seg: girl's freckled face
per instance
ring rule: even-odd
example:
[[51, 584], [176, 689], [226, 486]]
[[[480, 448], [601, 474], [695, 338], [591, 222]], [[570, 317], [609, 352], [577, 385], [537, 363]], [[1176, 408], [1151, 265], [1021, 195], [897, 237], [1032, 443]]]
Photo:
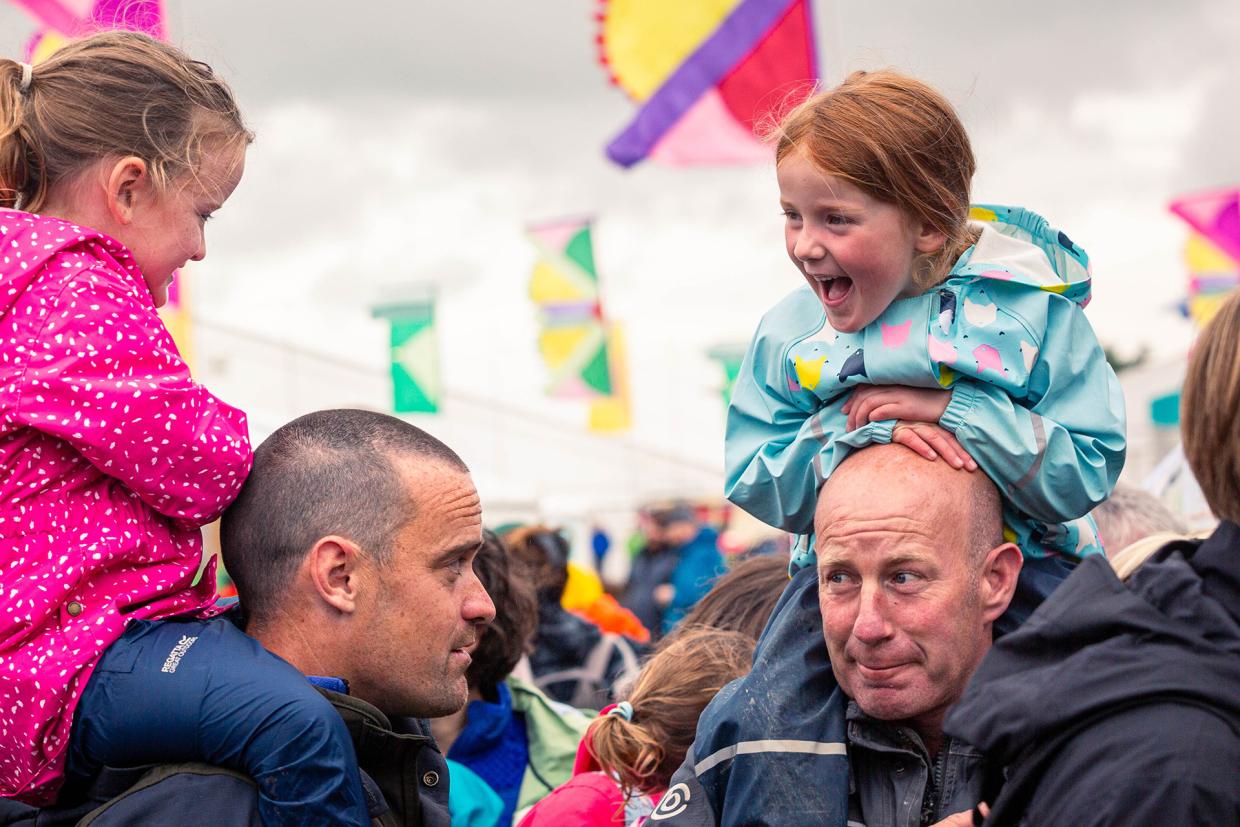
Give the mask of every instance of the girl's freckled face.
[[780, 162], [776, 171], [785, 218], [785, 238], [787, 253], [824, 305], [830, 325], [839, 332], [856, 332], [872, 322], [896, 299], [918, 294], [913, 278], [917, 238], [913, 224], [898, 206], [878, 200], [846, 180], [821, 172], [803, 152], [793, 151]]

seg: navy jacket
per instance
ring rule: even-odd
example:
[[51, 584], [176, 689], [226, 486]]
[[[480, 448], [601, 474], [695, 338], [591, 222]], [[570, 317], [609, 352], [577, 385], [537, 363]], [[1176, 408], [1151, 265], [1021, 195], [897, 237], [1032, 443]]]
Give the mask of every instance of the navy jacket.
[[1206, 542], [1172, 542], [1121, 584], [1103, 558], [1087, 559], [1022, 627], [996, 643], [944, 725], [946, 731], [980, 747], [993, 762], [1006, 766], [1006, 780], [995, 778], [991, 785], [992, 814], [987, 825], [1045, 824], [1102, 825], [1240, 824], [1240, 526], [1225, 521]]
[[[262, 827], [257, 814], [257, 793], [252, 781], [239, 773], [201, 764], [180, 764], [128, 770], [105, 770], [76, 804], [36, 810], [0, 799], [0, 825], [11, 827], [161, 827], [171, 824], [201, 823], [219, 827]], [[394, 723], [367, 702], [320, 688], [345, 721], [356, 751], [374, 827], [449, 827], [447, 765], [423, 721], [407, 718]]]
[[753, 671], [724, 687], [699, 718], [696, 740], [653, 815], [652, 822], [692, 827], [747, 825], [782, 825], [786, 827], [846, 827], [849, 801], [849, 767], [845, 744], [847, 698], [835, 680], [822, 634], [815, 568], [798, 571], [775, 607], [756, 649]]

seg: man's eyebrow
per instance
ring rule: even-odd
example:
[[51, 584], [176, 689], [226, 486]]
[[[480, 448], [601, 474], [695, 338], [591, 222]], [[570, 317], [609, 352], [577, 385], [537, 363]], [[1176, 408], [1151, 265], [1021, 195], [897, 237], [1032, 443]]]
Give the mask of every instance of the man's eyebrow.
[[932, 564], [938, 562], [938, 557], [928, 554], [904, 554], [892, 558], [886, 562], [888, 566], [896, 566], [912, 564]]
[[481, 541], [471, 541], [452, 547], [441, 552], [433, 558], [436, 565], [445, 564], [457, 558], [479, 550], [482, 545]]

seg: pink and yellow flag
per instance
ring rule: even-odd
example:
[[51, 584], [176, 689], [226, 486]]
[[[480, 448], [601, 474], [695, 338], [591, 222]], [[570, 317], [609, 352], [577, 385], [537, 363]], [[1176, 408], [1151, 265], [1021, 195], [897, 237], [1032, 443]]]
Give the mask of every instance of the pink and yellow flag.
[[1185, 258], [1189, 273], [1188, 297], [1185, 305], [1188, 316], [1200, 327], [1209, 322], [1223, 302], [1240, 284], [1240, 187], [1187, 195], [1176, 200], [1170, 206], [1171, 211], [1184, 220], [1193, 230], [1185, 247]]
[[615, 432], [629, 428], [629, 409], [622, 333], [619, 325], [606, 321], [602, 307], [597, 272], [595, 268], [590, 219], [568, 219], [534, 225], [528, 228], [528, 236], [540, 254], [530, 279], [529, 293], [540, 314], [539, 351], [550, 373], [547, 394], [554, 397], [592, 400], [588, 425], [597, 432]]

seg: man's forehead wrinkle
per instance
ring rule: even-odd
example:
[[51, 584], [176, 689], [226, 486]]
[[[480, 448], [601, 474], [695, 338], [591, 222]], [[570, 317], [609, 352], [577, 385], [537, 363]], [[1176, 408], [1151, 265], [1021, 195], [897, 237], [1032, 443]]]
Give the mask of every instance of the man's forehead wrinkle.
[[873, 533], [890, 533], [902, 535], [917, 535], [934, 536], [934, 529], [926, 520], [901, 516], [880, 514], [872, 517], [848, 516], [826, 521], [817, 533], [820, 543], [832, 540], [842, 540]]
[[469, 489], [455, 492], [442, 503], [445, 516], [452, 517], [460, 515], [481, 515], [481, 504], [479, 496], [475, 490]]
[[826, 564], [849, 560], [855, 560], [870, 552], [889, 558], [899, 557], [914, 558], [933, 557], [938, 546], [939, 535], [932, 527], [923, 522], [906, 518], [888, 518], [884, 519], [838, 521], [830, 530], [819, 535], [817, 553], [820, 564]]

